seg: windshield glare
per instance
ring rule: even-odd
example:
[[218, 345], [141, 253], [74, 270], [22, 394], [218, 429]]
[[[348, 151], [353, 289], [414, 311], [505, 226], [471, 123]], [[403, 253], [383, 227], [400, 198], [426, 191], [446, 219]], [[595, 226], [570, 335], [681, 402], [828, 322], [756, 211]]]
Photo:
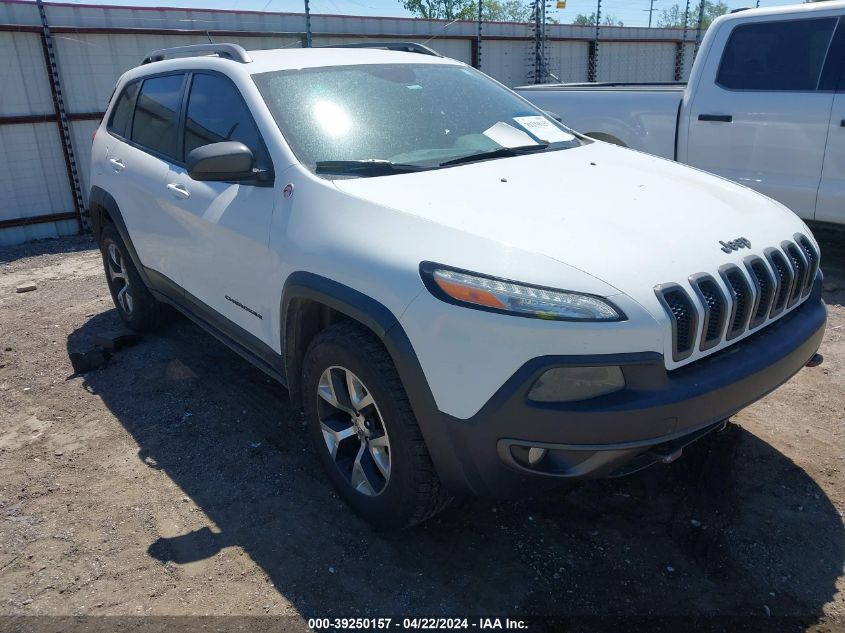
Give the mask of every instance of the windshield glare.
[[313, 170], [318, 163], [329, 161], [387, 161], [398, 164], [434, 167], [452, 159], [509, 148], [549, 145], [547, 150], [573, 148], [581, 143], [569, 130], [477, 71], [464, 66], [440, 64], [386, 64], [310, 68], [268, 72], [255, 75], [254, 80], [283, 134], [301, 162]]

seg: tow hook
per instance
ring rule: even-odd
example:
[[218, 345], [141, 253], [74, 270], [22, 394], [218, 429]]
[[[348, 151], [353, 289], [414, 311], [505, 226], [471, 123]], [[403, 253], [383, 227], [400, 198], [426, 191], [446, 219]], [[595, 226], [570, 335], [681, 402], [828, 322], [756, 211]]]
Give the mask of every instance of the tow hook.
[[669, 450], [658, 448], [653, 449], [650, 453], [660, 464], [668, 464], [673, 462], [681, 456], [683, 451], [683, 447], [680, 447], [673, 450]]
[[816, 367], [822, 364], [824, 360], [823, 356], [816, 352], [806, 364], [806, 367]]

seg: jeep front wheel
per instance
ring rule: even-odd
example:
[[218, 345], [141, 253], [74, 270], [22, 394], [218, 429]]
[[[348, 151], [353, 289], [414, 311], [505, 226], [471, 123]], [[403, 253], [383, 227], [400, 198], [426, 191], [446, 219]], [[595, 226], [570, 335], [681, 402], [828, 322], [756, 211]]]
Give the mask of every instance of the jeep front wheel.
[[303, 365], [303, 402], [310, 434], [329, 477], [340, 494], [356, 513], [378, 528], [395, 529], [409, 527], [434, 515], [447, 505], [451, 497], [443, 488], [436, 474], [406, 394], [388, 353], [372, 333], [357, 323], [349, 321], [333, 325], [318, 334], [309, 347]]

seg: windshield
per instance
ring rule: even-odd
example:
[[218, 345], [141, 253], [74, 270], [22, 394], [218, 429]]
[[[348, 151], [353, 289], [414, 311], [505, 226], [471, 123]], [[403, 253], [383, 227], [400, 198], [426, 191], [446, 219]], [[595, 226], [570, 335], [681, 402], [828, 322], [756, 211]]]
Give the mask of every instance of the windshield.
[[574, 147], [582, 144], [568, 129], [477, 71], [464, 66], [440, 64], [384, 64], [325, 67], [277, 71], [254, 75], [254, 80], [283, 134], [301, 162], [316, 172], [355, 175], [380, 175], [448, 166], [476, 160], [502, 157], [528, 151], [548, 151]]

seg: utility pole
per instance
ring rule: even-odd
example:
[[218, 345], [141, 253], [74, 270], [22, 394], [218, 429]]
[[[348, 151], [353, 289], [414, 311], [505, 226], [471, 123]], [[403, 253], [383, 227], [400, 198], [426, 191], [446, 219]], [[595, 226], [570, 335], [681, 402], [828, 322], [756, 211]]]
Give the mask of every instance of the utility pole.
[[683, 30], [678, 67], [679, 67], [679, 76], [678, 81], [682, 80], [685, 67], [686, 44], [687, 40], [689, 22], [690, 0], [686, 0], [684, 15]]
[[544, 0], [533, 0], [532, 17], [534, 33], [533, 52], [533, 83], [536, 84], [542, 83], [544, 78], [543, 71], [543, 29], [542, 25], [543, 19], [542, 11], [543, 11]]
[[306, 25], [306, 47], [312, 47], [311, 18], [310, 13], [310, 0], [304, 0], [304, 4]]
[[704, 18], [705, 6], [705, 0], [701, 0], [699, 7], [698, 21], [697, 26], [695, 45], [693, 59], [694, 60], [697, 56], [701, 41], [702, 30]]
[[588, 81], [593, 82], [597, 81], [598, 74], [599, 52], [599, 42], [601, 23], [601, 0], [597, 0], [596, 20], [594, 40], [590, 51], [588, 75]]
[[58, 70], [53, 36], [47, 18], [44, 5], [42, 0], [36, 0], [41, 22], [41, 42], [49, 81], [53, 98], [54, 110], [59, 128], [60, 138], [65, 159], [69, 183], [77, 221], [81, 230], [87, 230], [87, 221], [83, 219], [84, 206], [82, 192], [69, 122], [66, 110], [62, 84]]
[[477, 68], [480, 70], [482, 66], [482, 14], [483, 0], [478, 0], [478, 13], [477, 46]]
[[654, 4], [655, 0], [650, 0], [650, 6], [647, 10], [649, 14], [648, 25], [650, 29], [652, 25], [652, 19], [654, 8]]

